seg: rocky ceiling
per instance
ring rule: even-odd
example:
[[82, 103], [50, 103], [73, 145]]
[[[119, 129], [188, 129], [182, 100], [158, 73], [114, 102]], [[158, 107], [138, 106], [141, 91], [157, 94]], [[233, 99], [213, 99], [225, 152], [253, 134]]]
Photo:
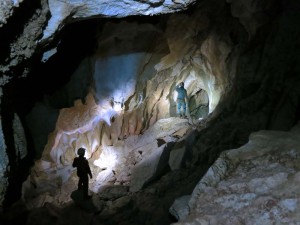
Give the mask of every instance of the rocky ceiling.
[[[287, 184], [293, 184], [292, 191], [299, 183], [299, 159], [298, 129], [296, 125], [300, 117], [300, 42], [299, 33], [300, 5], [296, 0], [278, 1], [235, 0], [191, 1], [171, 0], [76, 1], [36, 0], [5, 0], [0, 2], [0, 79], [1, 91], [0, 158], [1, 162], [0, 197], [2, 210], [0, 219], [6, 224], [86, 224], [87, 220], [94, 224], [270, 224], [275, 221], [285, 224], [296, 224], [299, 210], [299, 192], [287, 193]], [[76, 190], [77, 177], [71, 165], [78, 148], [84, 146], [87, 150], [87, 157], [95, 177], [90, 181], [90, 191], [94, 195], [90, 202], [81, 201]], [[183, 80], [189, 96], [188, 119], [177, 118], [174, 87]], [[246, 216], [244, 212], [252, 211], [252, 217]], [[202, 206], [209, 201], [208, 208]]]

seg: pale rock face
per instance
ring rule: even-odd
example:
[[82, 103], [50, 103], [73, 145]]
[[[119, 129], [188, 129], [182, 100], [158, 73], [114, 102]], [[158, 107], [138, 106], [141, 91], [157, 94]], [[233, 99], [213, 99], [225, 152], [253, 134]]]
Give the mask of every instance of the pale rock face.
[[[46, 21], [47, 14], [48, 10], [48, 6], [45, 0], [42, 0], [40, 8], [35, 9], [35, 10], [31, 17], [24, 21], [23, 28], [20, 34], [13, 38], [13, 39], [9, 45], [9, 52], [5, 59], [5, 63], [0, 66], [0, 70], [4, 76], [0, 80], [0, 85], [4, 85], [9, 82], [9, 76], [6, 76], [6, 73], [10, 73], [12, 68], [16, 66], [24, 60], [28, 60], [32, 56], [36, 50], [39, 38], [43, 31], [43, 26]], [[5, 22], [12, 13], [15, 7], [19, 7], [19, 3], [23, 2], [23, 0], [19, 0], [10, 1], [5, 0], [0, 2], [0, 28], [1, 26], [1, 19]], [[28, 68], [24, 68], [22, 76], [26, 76], [28, 72]], [[12, 7], [7, 7], [10, 5]]]
[[[299, 220], [299, 203], [300, 199], [299, 184], [299, 176], [300, 172], [299, 167], [300, 146], [299, 137], [299, 125], [289, 132], [271, 131], [261, 131], [251, 134], [249, 142], [245, 145], [238, 149], [229, 150], [222, 153], [220, 157], [212, 166], [198, 184], [189, 198], [188, 204], [178, 208], [173, 214], [180, 218], [179, 222], [174, 224], [260, 224], [296, 224]], [[185, 211], [187, 207], [191, 210], [189, 212]], [[176, 201], [172, 209], [176, 208]]]
[[178, 1], [164, 0], [139, 1], [129, 0], [100, 0], [96, 1], [92, 0], [85, 1], [81, 0], [69, 0], [65, 1], [51, 0], [49, 2], [49, 6], [51, 14], [52, 15], [42, 37], [41, 41], [45, 40], [52, 37], [67, 20], [76, 20], [98, 16], [99, 17], [111, 17], [109, 18], [118, 17], [125, 17], [135, 15], [153, 15], [162, 14], [180, 11], [186, 9], [191, 4], [195, 2], [195, 0]]
[[19, 7], [19, 4], [23, 2], [23, 0], [2, 0], [0, 3], [0, 27], [1, 27], [8, 22], [7, 21], [13, 13], [16, 7]]
[[[130, 187], [130, 191], [135, 192], [140, 190], [152, 179], [156, 176], [160, 175], [162, 171], [166, 168], [169, 163], [167, 159], [169, 158], [171, 150], [171, 146], [172, 145], [168, 146], [168, 140], [173, 140], [166, 137], [183, 137], [187, 132], [181, 135], [177, 132], [183, 129], [185, 130], [189, 128], [189, 125], [186, 120], [178, 119], [175, 123], [176, 118], [166, 118], [158, 121], [150, 128], [144, 133], [142, 138], [143, 142], [137, 143], [137, 146], [141, 145], [141, 143], [145, 142], [150, 144], [153, 143], [153, 147], [148, 150], [141, 148], [139, 148], [142, 156], [142, 160], [136, 164], [133, 168], [131, 174], [132, 174], [131, 179]], [[152, 140], [158, 140], [158, 139], [167, 140], [160, 146]], [[176, 152], [172, 153], [177, 155]]]

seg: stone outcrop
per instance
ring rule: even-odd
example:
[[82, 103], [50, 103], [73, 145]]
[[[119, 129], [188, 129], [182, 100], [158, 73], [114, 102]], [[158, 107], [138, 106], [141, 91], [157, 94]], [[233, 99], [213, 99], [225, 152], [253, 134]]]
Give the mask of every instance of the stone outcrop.
[[20, 6], [18, 5], [24, 1], [22, 0], [11, 1], [9, 0], [2, 0], [0, 4], [0, 27], [2, 27], [4, 23], [5, 24], [6, 24], [8, 19], [10, 18], [16, 9], [16, 8]]
[[[130, 187], [130, 192], [137, 192], [150, 183], [164, 174], [170, 166], [168, 162], [169, 157], [172, 150], [171, 146], [180, 138], [184, 139], [191, 130], [187, 119], [168, 118], [160, 120], [141, 135], [130, 136], [126, 139], [117, 141], [111, 145], [106, 145], [98, 146], [94, 152], [87, 151], [86, 156], [89, 160], [95, 179], [90, 182], [90, 190], [95, 194], [102, 195], [103, 188], [110, 184], [114, 190], [114, 185], [122, 185]], [[52, 157], [52, 161], [48, 159], [49, 154], [44, 153], [42, 159], [38, 161], [32, 169], [31, 174], [23, 186], [23, 198], [28, 208], [34, 208], [42, 206], [48, 203], [59, 205], [70, 201], [68, 194], [77, 187], [76, 174], [71, 166], [72, 161], [76, 155], [74, 151], [70, 152], [60, 152], [61, 155]], [[76, 147], [84, 143], [78, 138]], [[57, 158], [60, 163], [64, 160], [62, 164], [56, 163]], [[176, 152], [174, 152], [172, 157], [176, 157]], [[75, 200], [78, 194], [74, 193]], [[180, 165], [175, 169], [181, 169]]]
[[189, 5], [195, 2], [195, 0], [179, 1], [162, 0], [156, 1], [117, 1], [119, 0], [105, 1], [100, 0], [98, 1], [66, 1], [50, 0], [49, 5], [51, 16], [43, 35], [41, 41], [51, 38], [64, 24], [66, 22], [70, 22], [76, 20], [90, 18], [97, 16], [113, 18], [118, 17], [118, 18], [136, 15], [148, 15], [153, 16], [153, 15], [170, 13], [180, 11], [187, 9]]
[[[47, 19], [48, 7], [47, 2], [43, 0], [38, 4], [34, 1], [9, 1], [5, 0], [0, 3], [4, 6], [0, 8], [3, 11], [1, 15], [1, 19], [5, 25], [0, 29], [1, 35], [2, 51], [2, 55], [0, 58], [0, 71], [2, 74], [0, 81], [0, 85], [3, 86], [12, 78], [12, 74], [14, 69], [20, 66], [21, 62], [26, 66], [21, 66], [21, 73], [17, 76], [26, 76], [29, 71], [29, 64], [23, 62], [28, 62], [37, 50], [38, 40], [43, 31], [43, 27]], [[15, 30], [11, 27], [5, 27], [8, 26], [14, 26], [14, 23], [18, 23], [21, 15], [23, 16], [22, 23]], [[12, 17], [15, 15], [16, 18]]]
[[[289, 132], [275, 131], [260, 131], [251, 135], [247, 144], [237, 149], [225, 151], [221, 155], [198, 183], [193, 192], [188, 198], [188, 201], [178, 207], [176, 201], [171, 210], [180, 222], [174, 224], [269, 224], [279, 223], [280, 224], [296, 224], [299, 220], [299, 199], [300, 193], [298, 188], [300, 181], [299, 177], [300, 173], [299, 167], [300, 145], [299, 139], [300, 131], [300, 126], [299, 124]], [[178, 202], [184, 202], [180, 198]]]

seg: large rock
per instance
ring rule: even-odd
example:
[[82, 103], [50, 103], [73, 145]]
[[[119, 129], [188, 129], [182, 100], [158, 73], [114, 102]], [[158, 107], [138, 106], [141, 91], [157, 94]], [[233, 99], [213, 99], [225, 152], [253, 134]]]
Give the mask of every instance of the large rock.
[[161, 161], [162, 157], [169, 154], [168, 150], [166, 147], [166, 145], [162, 145], [157, 149], [148, 157], [140, 162], [134, 167], [132, 171], [132, 175], [130, 187], [130, 191], [132, 192], [136, 192], [143, 188], [143, 187], [151, 181], [157, 176], [161, 175], [162, 171], [166, 168], [167, 164], [166, 160]]
[[9, 0], [2, 0], [0, 3], [0, 27], [2, 27], [4, 23], [5, 24], [6, 24], [8, 19], [10, 18], [16, 9], [17, 8], [20, 6], [18, 5], [24, 1], [22, 0], [17, 0], [13, 1]]
[[[300, 170], [299, 165], [300, 161], [300, 124], [289, 132], [271, 131], [261, 131], [252, 134], [248, 143], [240, 148], [223, 152], [220, 157], [207, 172], [200, 181], [194, 190], [188, 203], [173, 213], [176, 217], [180, 216], [178, 224], [266, 224], [298, 224], [300, 210], [299, 206], [300, 196], [300, 192], [298, 187], [300, 184]], [[173, 208], [176, 207], [177, 203], [175, 202]], [[191, 210], [187, 213], [187, 208]], [[186, 212], [184, 216], [182, 212]]]
[[[72, 192], [71, 197], [75, 203], [77, 205], [82, 209], [86, 211], [91, 213], [95, 213], [101, 211], [102, 207], [102, 205], [100, 204], [94, 204], [92, 196], [91, 197], [91, 198], [86, 199], [83, 197], [83, 193], [80, 191], [76, 190]], [[97, 203], [99, 203], [98, 201]]]

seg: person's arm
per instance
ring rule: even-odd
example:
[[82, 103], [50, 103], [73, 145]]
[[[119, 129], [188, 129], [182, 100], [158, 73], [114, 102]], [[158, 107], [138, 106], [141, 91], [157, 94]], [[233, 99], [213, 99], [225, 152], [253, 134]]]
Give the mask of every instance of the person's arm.
[[77, 167], [77, 158], [75, 158], [72, 164], [73, 167]]
[[88, 161], [86, 161], [87, 163], [87, 167], [88, 173], [90, 177], [91, 180], [93, 176], [92, 177], [91, 169], [90, 169]]

